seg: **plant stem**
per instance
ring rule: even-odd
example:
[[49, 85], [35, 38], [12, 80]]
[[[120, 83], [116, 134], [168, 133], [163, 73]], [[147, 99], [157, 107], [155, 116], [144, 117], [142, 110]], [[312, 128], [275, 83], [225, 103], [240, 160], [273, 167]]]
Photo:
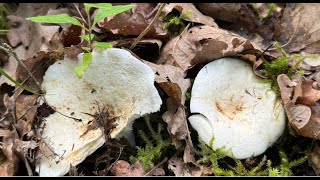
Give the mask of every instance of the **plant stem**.
[[90, 12], [87, 12], [87, 20], [89, 31], [88, 30], [89, 35], [88, 33], [89, 39], [89, 43], [88, 41], [89, 44], [90, 52], [92, 52], [92, 46], [91, 31], [92, 30], [91, 23], [91, 19]]
[[165, 4], [166, 3], [161, 3], [161, 4], [155, 16], [151, 22], [143, 32], [136, 38], [132, 44], [129, 49], [131, 49], [132, 50], [143, 37], [151, 28], [153, 25], [156, 19], [158, 19], [158, 17], [159, 17], [161, 13], [163, 8], [164, 8]]
[[5, 43], [3, 43], [3, 46], [0, 46], [0, 49], [4, 50], [6, 52], [14, 57], [22, 67], [26, 70], [30, 77], [32, 77], [32, 78], [35, 82], [36, 84], [40, 89], [41, 92], [41, 86], [39, 82], [33, 75], [22, 61], [23, 60], [20, 60], [16, 53], [13, 50], [11, 46]]

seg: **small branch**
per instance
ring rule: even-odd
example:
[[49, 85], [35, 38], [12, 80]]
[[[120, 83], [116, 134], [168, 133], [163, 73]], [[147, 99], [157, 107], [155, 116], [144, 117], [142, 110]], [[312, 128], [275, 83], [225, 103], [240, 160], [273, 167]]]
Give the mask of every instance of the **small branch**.
[[13, 50], [11, 46], [5, 43], [3, 43], [3, 46], [0, 46], [0, 49], [4, 50], [6, 52], [14, 57], [22, 67], [26, 70], [30, 77], [32, 77], [32, 78], [35, 82], [36, 84], [40, 89], [41, 92], [41, 86], [39, 82], [33, 75], [22, 61], [23, 60], [20, 60], [16, 53]]
[[83, 21], [84, 22], [86, 23], [86, 21], [79, 9], [75, 3], [72, 4], [75, 6], [75, 7], [78, 13]]
[[152, 17], [153, 14], [156, 13], [159, 8], [161, 4], [162, 3], [158, 3], [156, 7], [144, 18], [147, 19], [147, 20]]
[[163, 8], [164, 8], [165, 4], [166, 3], [161, 3], [161, 4], [155, 16], [151, 22], [143, 32], [136, 38], [132, 44], [129, 49], [131, 49], [131, 51], [144, 36], [151, 28], [153, 25], [156, 19], [158, 19], [158, 17], [159, 17], [161, 13]]
[[166, 156], [160, 163], [155, 166], [148, 172], [143, 176], [148, 176], [156, 169], [168, 160], [168, 159]]
[[[283, 48], [289, 44], [290, 44], [293, 39], [295, 36], [297, 32], [300, 27], [301, 16], [301, 12], [300, 14], [297, 27], [296, 27], [294, 32], [290, 39], [289, 38], [288, 42], [280, 46], [282, 48]], [[271, 48], [266, 51], [273, 51], [277, 49], [275, 48]]]

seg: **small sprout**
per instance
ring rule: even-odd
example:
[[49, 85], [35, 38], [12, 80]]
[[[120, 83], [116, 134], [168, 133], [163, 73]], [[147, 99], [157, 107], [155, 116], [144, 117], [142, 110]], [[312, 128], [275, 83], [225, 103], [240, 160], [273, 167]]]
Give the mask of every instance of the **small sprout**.
[[[113, 44], [107, 43], [94, 43], [94, 34], [92, 34], [92, 30], [95, 25], [101, 20], [109, 16], [112, 16], [126, 11], [132, 9], [135, 5], [122, 5], [114, 6], [109, 3], [98, 3], [94, 4], [90, 3], [84, 3], [85, 9], [88, 19], [85, 23], [90, 27], [87, 27], [77, 19], [66, 14], [49, 15], [41, 16], [30, 17], [25, 19], [35, 22], [42, 23], [53, 23], [57, 24], [62, 23], [72, 24], [81, 27], [85, 34], [79, 37], [83, 39], [88, 42], [88, 47], [81, 47], [87, 53], [91, 54], [94, 48], [104, 49], [107, 48], [111, 48]], [[88, 67], [90, 61], [92, 56], [87, 55], [85, 58], [85, 62], [81, 64], [75, 68], [75, 72], [76, 76], [80, 79]], [[91, 23], [90, 10], [92, 8], [98, 8], [99, 10], [95, 15]], [[82, 17], [81, 11], [78, 11], [80, 16]]]

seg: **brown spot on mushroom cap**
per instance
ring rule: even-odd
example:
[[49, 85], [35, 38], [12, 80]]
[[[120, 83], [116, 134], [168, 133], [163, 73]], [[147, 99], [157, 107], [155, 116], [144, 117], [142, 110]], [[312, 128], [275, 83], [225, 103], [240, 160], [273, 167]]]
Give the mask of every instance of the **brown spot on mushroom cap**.
[[238, 98], [233, 95], [232, 94], [229, 98], [225, 98], [227, 99], [221, 97], [215, 101], [215, 105], [218, 111], [219, 112], [223, 114], [233, 120], [235, 117], [245, 109], [243, 101], [243, 96], [242, 96], [239, 98]]

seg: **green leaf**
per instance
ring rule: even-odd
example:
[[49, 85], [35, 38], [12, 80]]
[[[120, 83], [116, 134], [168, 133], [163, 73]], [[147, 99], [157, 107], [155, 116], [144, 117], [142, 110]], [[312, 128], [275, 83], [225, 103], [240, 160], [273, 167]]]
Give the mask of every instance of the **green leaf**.
[[0, 73], [12, 82], [17, 86], [31, 93], [35, 94], [37, 94], [33, 92], [33, 91], [26, 87], [22, 85], [18, 82], [16, 81], [12, 78], [4, 71], [2, 70], [4, 69], [0, 68]]
[[89, 28], [93, 29], [91, 28], [99, 21], [109, 16], [115, 15], [123, 12], [129, 10], [135, 6], [133, 5], [125, 5], [121, 6], [114, 6], [106, 8], [99, 9], [101, 10], [95, 15], [93, 24], [91, 25], [93, 26]]
[[96, 36], [94, 34], [90, 34], [91, 35], [89, 38], [89, 34], [86, 35], [82, 35], [79, 37], [87, 41], [88, 42], [92, 40], [94, 40], [92, 39]]
[[108, 48], [112, 48], [112, 44], [107, 42], [97, 42], [93, 44], [93, 48], [96, 48], [94, 47], [99, 48], [105, 49]]
[[89, 66], [89, 65], [92, 60], [92, 54], [91, 52], [89, 53], [84, 53], [83, 60], [79, 66], [75, 67], [75, 69], [74, 70], [77, 77], [80, 78], [82, 77], [85, 71]]
[[82, 27], [83, 26], [78, 20], [74, 18], [69, 16], [70, 15], [63, 13], [65, 14], [54, 15], [38, 16], [26, 18], [26, 19], [34, 22], [43, 23], [68, 23]]
[[90, 3], [84, 3], [85, 8], [86, 12], [90, 12], [89, 11], [92, 7], [97, 8], [103, 8], [101, 9], [105, 8], [108, 8], [112, 6], [112, 4], [110, 3], [94, 3], [96, 4]]

